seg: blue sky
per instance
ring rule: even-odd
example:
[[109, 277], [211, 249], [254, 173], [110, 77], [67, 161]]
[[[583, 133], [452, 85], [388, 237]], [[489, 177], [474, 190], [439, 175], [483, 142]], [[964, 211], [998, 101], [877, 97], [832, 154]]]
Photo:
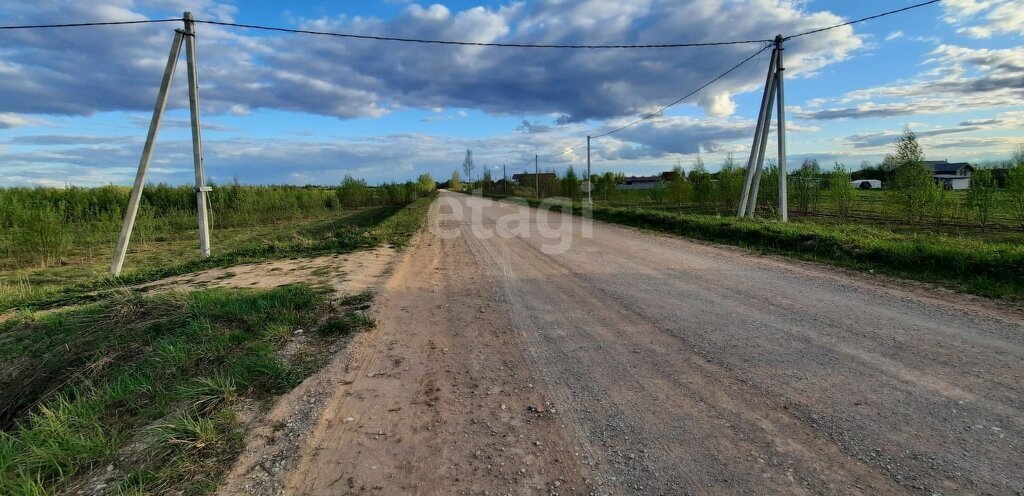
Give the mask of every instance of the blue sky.
[[[207, 174], [218, 182], [331, 184], [349, 174], [375, 182], [408, 180], [425, 171], [442, 180], [459, 168], [466, 149], [472, 148], [478, 165], [520, 171], [535, 153], [551, 155], [675, 100], [756, 51], [760, 46], [584, 51], [428, 46], [271, 33], [200, 24], [197, 37]], [[1006, 159], [1023, 142], [1024, 116], [1024, 10], [1018, 0], [948, 0], [904, 13], [789, 41], [786, 53], [790, 168], [811, 156], [828, 166], [837, 160], [852, 168], [881, 159], [905, 125], [919, 133], [928, 158], [980, 162]], [[342, 1], [270, 2], [183, 0], [52, 0], [0, 4], [4, 25], [179, 17], [187, 9], [200, 19], [374, 35], [521, 43], [637, 44], [769, 38], [799, 32], [908, 5], [913, 1], [859, 2], [840, 1], [618, 0], [500, 2], [452, 1], [438, 3]], [[0, 185], [131, 184], [175, 24], [148, 25], [0, 32]], [[742, 163], [748, 150], [768, 60], [767, 52], [662, 116], [594, 142], [593, 169], [642, 174], [693, 163], [699, 152], [712, 171], [731, 153]], [[148, 180], [187, 184], [192, 178], [183, 57]], [[543, 169], [585, 165], [585, 147], [542, 161]]]

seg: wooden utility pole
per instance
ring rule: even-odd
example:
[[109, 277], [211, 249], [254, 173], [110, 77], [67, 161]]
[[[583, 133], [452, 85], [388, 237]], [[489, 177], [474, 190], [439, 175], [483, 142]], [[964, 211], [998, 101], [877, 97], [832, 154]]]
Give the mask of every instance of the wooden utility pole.
[[539, 156], [535, 153], [535, 177], [536, 197], [540, 199], [539, 176]]
[[195, 31], [193, 18], [191, 12], [185, 12], [183, 16], [184, 29], [175, 30], [175, 35], [161, 83], [149, 129], [116, 248], [113, 256], [110, 273], [115, 278], [121, 273], [131, 235], [137, 215], [145, 180], [159, 128], [166, 107], [170, 87], [184, 40], [186, 55], [192, 138], [193, 157], [195, 172], [195, 189], [197, 196], [197, 212], [200, 242], [200, 257], [205, 258], [210, 256], [210, 247], [207, 193], [212, 190], [205, 183], [199, 110], [198, 77], [195, 50]]
[[507, 195], [507, 184], [508, 186], [507, 169], [506, 171], [507, 164], [503, 164], [503, 193]]

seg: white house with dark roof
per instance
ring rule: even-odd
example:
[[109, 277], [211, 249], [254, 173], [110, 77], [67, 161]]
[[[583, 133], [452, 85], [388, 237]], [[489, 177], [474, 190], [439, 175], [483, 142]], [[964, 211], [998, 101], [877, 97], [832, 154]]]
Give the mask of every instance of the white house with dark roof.
[[942, 161], [925, 161], [925, 165], [932, 169], [933, 173], [933, 179], [938, 183], [949, 189], [958, 190], [964, 190], [969, 189], [971, 176], [975, 168], [966, 162], [952, 163], [944, 160]]

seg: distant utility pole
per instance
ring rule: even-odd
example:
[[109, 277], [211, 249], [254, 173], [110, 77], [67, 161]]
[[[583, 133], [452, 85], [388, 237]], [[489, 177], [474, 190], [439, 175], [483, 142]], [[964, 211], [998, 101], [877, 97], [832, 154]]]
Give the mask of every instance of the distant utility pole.
[[539, 179], [539, 158], [537, 154], [535, 154], [535, 186], [536, 190], [535, 194], [537, 198], [540, 198]]
[[506, 168], [507, 164], [503, 164], [502, 169], [503, 167], [503, 194], [507, 194], [508, 179], [507, 178], [507, 172]]
[[748, 159], [746, 173], [737, 212], [738, 217], [754, 217], [768, 136], [770, 130], [772, 106], [777, 103], [778, 107], [778, 121], [779, 213], [782, 221], [788, 221], [787, 178], [785, 120], [783, 90], [783, 38], [779, 34], [775, 39], [759, 113], [750, 154]]
[[145, 180], [159, 128], [167, 103], [169, 89], [181, 50], [183, 40], [185, 41], [190, 107], [197, 200], [197, 212], [200, 241], [200, 256], [205, 258], [210, 256], [209, 228], [207, 212], [207, 194], [211, 189], [205, 185], [205, 176], [203, 164], [199, 112], [198, 78], [195, 51], [195, 30], [191, 12], [185, 12], [183, 16], [184, 29], [176, 30], [159, 90], [150, 125], [117, 244], [112, 260], [110, 274], [115, 277], [120, 275], [140, 203]]
[[593, 204], [592, 195], [591, 170], [591, 137], [587, 135], [587, 181], [588, 203]]

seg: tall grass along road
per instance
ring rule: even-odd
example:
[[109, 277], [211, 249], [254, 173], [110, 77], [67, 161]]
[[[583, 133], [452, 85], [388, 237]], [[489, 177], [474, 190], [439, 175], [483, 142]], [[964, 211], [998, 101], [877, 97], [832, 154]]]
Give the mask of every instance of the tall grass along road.
[[0, 280], [0, 312], [17, 307], [38, 308], [92, 298], [97, 292], [216, 267], [226, 267], [250, 262], [360, 250], [380, 244], [402, 245], [419, 225], [429, 201], [430, 190], [410, 183], [369, 188], [359, 181], [350, 178], [337, 188], [305, 188], [286, 186], [248, 186], [232, 185], [215, 190], [211, 200], [214, 206], [213, 257], [200, 260], [196, 251], [198, 235], [195, 227], [194, 193], [187, 187], [152, 186], [144, 190], [143, 207], [122, 277], [113, 279], [106, 276], [129, 190], [121, 187], [50, 189], [0, 188]]
[[384, 292], [374, 347], [337, 396], [290, 487], [297, 494], [322, 494], [366, 488], [389, 492], [520, 492], [676, 494], [709, 492], [723, 494], [1014, 494], [1024, 491], [1024, 314], [991, 300], [859, 277], [814, 264], [764, 257], [560, 214], [541, 216], [537, 209], [444, 192], [434, 204], [430, 231], [409, 249]]
[[[0, 312], [0, 495], [72, 494], [204, 494], [216, 491], [240, 454], [277, 470], [289, 459], [295, 438], [312, 427], [308, 418], [265, 426], [270, 406], [285, 404], [285, 412], [318, 410], [317, 392], [295, 387], [325, 380], [313, 378], [359, 333], [375, 326], [368, 312], [378, 280], [390, 266], [394, 246], [405, 246], [424, 223], [432, 197], [407, 198], [405, 204], [333, 212], [303, 209], [293, 212], [295, 225], [261, 226], [276, 234], [271, 240], [242, 237], [214, 258], [169, 265], [158, 264], [144, 254], [138, 256], [151, 264], [118, 281], [82, 279], [81, 285], [12, 294], [0, 291], [0, 309], [10, 302], [47, 311]], [[117, 284], [144, 281], [213, 267], [231, 267], [177, 278], [144, 288]], [[270, 432], [279, 442], [250, 443], [253, 432]], [[271, 488], [274, 482], [264, 477], [245, 488]], [[63, 266], [34, 268], [40, 277]], [[312, 193], [289, 189], [298, 199]], [[88, 260], [68, 261], [88, 266]]]

